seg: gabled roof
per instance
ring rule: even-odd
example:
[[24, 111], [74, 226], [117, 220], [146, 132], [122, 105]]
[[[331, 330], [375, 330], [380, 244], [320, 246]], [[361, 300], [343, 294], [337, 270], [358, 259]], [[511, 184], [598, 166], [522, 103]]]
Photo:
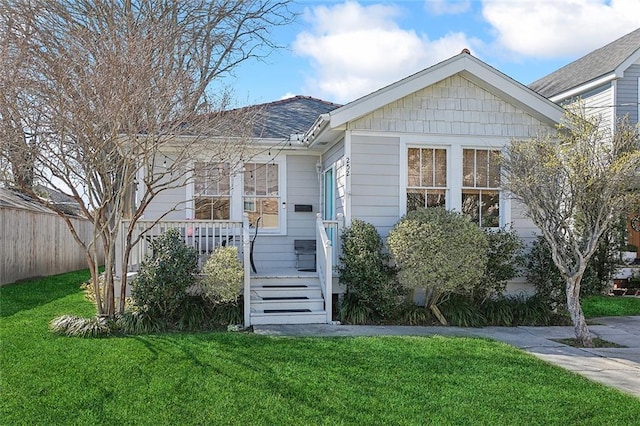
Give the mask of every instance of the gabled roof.
[[478, 85], [487, 89], [497, 96], [518, 106], [543, 122], [554, 125], [560, 122], [564, 114], [564, 109], [482, 61], [473, 56], [465, 49], [462, 53], [419, 72], [320, 116], [309, 129], [305, 135], [304, 141], [311, 146], [320, 141], [327, 142], [338, 136], [339, 132], [344, 129], [345, 124], [402, 98], [454, 75], [459, 74]]
[[256, 138], [289, 138], [291, 134], [302, 133], [307, 130], [320, 115], [328, 112], [340, 107], [340, 105], [307, 96], [296, 96], [273, 102], [250, 106], [257, 110], [257, 115], [253, 133]]
[[[640, 57], [640, 28], [590, 53], [538, 80], [530, 84], [529, 87], [547, 98], [552, 98], [589, 83], [594, 82], [608, 76], [612, 78], [622, 77], [622, 72]], [[563, 95], [560, 99], [567, 97]]]

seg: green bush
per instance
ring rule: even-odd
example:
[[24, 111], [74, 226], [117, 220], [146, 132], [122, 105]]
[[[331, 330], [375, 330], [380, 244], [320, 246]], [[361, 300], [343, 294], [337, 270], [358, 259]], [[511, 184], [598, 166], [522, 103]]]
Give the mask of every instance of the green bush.
[[[395, 280], [393, 271], [388, 265], [388, 256], [383, 253], [383, 241], [374, 226], [365, 222], [355, 219], [349, 227], [345, 228], [341, 236], [341, 251], [340, 262], [338, 266], [339, 280], [346, 288], [345, 296], [340, 313], [341, 321], [353, 323], [364, 323], [388, 317], [394, 309], [398, 301], [398, 297], [401, 293], [400, 289]], [[357, 314], [348, 312], [352, 309], [358, 309]]]
[[424, 288], [428, 290], [426, 304], [438, 315], [437, 306], [442, 296], [456, 292], [470, 293], [481, 281], [486, 270], [487, 263], [488, 241], [483, 231], [463, 215], [441, 208], [429, 208], [412, 211], [400, 220], [390, 232], [387, 241], [388, 247], [397, 265], [399, 282], [408, 289]]
[[138, 273], [132, 283], [133, 304], [136, 309], [146, 312], [151, 318], [163, 318], [169, 323], [177, 322], [184, 313], [185, 303], [188, 297], [187, 289], [191, 288], [196, 284], [197, 262], [197, 252], [184, 244], [177, 230], [170, 229], [151, 243], [152, 255], [146, 257], [141, 264]]
[[527, 264], [526, 275], [527, 281], [535, 287], [537, 296], [543, 300], [545, 300], [552, 310], [562, 310], [566, 309], [566, 304], [565, 283], [552, 259], [551, 250], [548, 243], [543, 237], [539, 236], [533, 244], [529, 253]]
[[217, 303], [236, 302], [242, 291], [244, 280], [244, 269], [238, 257], [238, 249], [232, 246], [230, 247], [220, 247], [215, 250], [206, 263], [203, 269], [204, 276], [201, 281], [204, 296]]
[[486, 230], [485, 234], [488, 242], [487, 263], [483, 277], [479, 284], [472, 290], [474, 300], [481, 301], [491, 297], [495, 297], [501, 295], [505, 290], [508, 281], [518, 276], [524, 264], [523, 249], [523, 242], [514, 230], [503, 229], [494, 230]]

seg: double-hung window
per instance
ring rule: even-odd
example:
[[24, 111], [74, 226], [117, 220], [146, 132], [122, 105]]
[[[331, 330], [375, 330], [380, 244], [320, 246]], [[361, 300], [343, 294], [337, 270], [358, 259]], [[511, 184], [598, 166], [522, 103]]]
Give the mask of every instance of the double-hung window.
[[249, 217], [249, 222], [254, 225], [259, 217], [260, 218], [259, 227], [260, 229], [276, 231], [280, 228], [280, 202], [281, 194], [279, 190], [279, 165], [276, 163], [244, 163], [244, 189], [243, 194], [244, 211], [248, 213]]
[[411, 211], [421, 207], [427, 207], [446, 206], [447, 189], [447, 150], [440, 148], [408, 148], [408, 158], [407, 207], [407, 211]]
[[462, 188], [462, 212], [468, 216], [482, 227], [498, 227], [500, 223], [500, 169], [499, 165], [500, 151], [484, 149], [463, 149], [463, 162], [462, 169], [463, 173]]
[[230, 182], [229, 165], [226, 163], [207, 163], [201, 162], [195, 164], [194, 189], [194, 197], [195, 219], [210, 220], [228, 220], [230, 217]]

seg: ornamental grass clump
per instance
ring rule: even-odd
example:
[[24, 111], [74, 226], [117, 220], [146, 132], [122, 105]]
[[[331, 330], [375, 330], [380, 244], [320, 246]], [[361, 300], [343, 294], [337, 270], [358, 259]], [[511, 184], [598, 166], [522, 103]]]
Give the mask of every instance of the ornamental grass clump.
[[447, 321], [437, 306], [445, 295], [457, 292], [470, 292], [483, 278], [487, 263], [488, 242], [484, 232], [474, 223], [461, 214], [438, 207], [411, 211], [396, 224], [389, 234], [387, 244], [398, 269], [398, 282], [409, 289], [426, 288], [426, 300], [425, 307], [431, 310], [441, 323], [446, 325]]

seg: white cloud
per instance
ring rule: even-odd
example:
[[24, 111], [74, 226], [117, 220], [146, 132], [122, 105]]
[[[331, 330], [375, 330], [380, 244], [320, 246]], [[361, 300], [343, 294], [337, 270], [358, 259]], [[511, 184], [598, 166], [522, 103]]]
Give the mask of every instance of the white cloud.
[[471, 0], [425, 0], [427, 10], [436, 15], [455, 14], [459, 14], [464, 13], [469, 11], [471, 7]]
[[457, 54], [465, 47], [472, 47], [479, 44], [477, 40], [469, 38], [462, 33], [450, 33], [436, 40], [431, 40], [424, 34], [418, 34], [413, 30], [401, 29], [395, 21], [402, 12], [398, 7], [384, 5], [375, 5], [363, 6], [353, 0], [331, 6], [319, 6], [305, 11], [304, 19], [311, 24], [310, 30], [298, 34], [292, 48], [296, 54], [309, 58], [313, 61], [315, 75], [308, 78], [306, 91], [327, 97], [337, 102], [348, 102], [420, 70]]
[[295, 94], [291, 92], [288, 92], [281, 96], [279, 100], [282, 100], [292, 98], [296, 96]]
[[483, 0], [483, 16], [493, 27], [496, 33], [496, 41], [498, 45], [520, 55], [541, 58], [547, 58], [582, 55], [602, 46], [640, 27], [640, 1], [632, 0]]

